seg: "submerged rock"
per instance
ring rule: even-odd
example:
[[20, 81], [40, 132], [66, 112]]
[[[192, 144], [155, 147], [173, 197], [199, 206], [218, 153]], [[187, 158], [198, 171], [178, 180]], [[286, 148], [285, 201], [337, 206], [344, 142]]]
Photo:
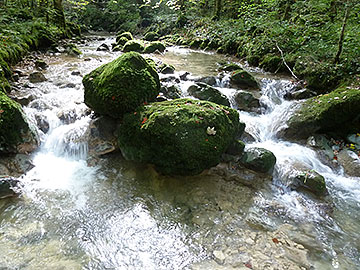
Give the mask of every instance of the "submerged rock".
[[34, 150], [38, 145], [38, 140], [37, 135], [35, 131], [28, 121], [20, 105], [14, 101], [9, 98], [6, 94], [0, 92], [0, 153], [21, 153], [30, 152]]
[[273, 169], [275, 165], [276, 161], [276, 158], [274, 154], [270, 151], [263, 148], [254, 147], [246, 150], [240, 161], [243, 166], [252, 170], [259, 172], [266, 173], [270, 173]]
[[83, 82], [85, 90], [85, 103], [97, 113], [108, 115], [115, 118], [121, 118], [124, 113], [133, 111], [137, 107], [145, 102], [154, 101], [160, 90], [160, 83], [158, 75], [152, 66], [139, 54], [134, 52], [125, 53], [115, 60], [96, 69], [84, 77]]
[[[125, 159], [154, 164], [157, 170], [165, 174], [188, 175], [195, 175], [210, 167], [214, 166], [220, 162], [221, 156], [234, 140], [236, 135], [243, 131], [244, 126], [240, 124], [238, 112], [236, 110], [209, 102], [189, 99], [176, 99], [178, 100], [167, 101], [151, 104], [143, 107], [139, 107], [136, 112], [125, 115], [124, 120], [119, 129], [118, 136], [118, 143]], [[210, 136], [207, 131], [208, 127], [214, 131]]]
[[345, 136], [353, 131], [360, 130], [360, 123], [359, 119], [360, 111], [360, 90], [356, 89], [339, 88], [328, 94], [315, 97], [301, 103], [287, 123], [289, 126], [279, 133], [284, 137], [291, 140], [305, 139], [314, 134], [319, 133], [330, 133], [330, 132]]
[[203, 100], [209, 101], [222, 105], [226, 106], [230, 106], [230, 103], [227, 97], [219, 91], [219, 90], [204, 83], [198, 83], [193, 85], [192, 85], [187, 89], [188, 93], [198, 99]]

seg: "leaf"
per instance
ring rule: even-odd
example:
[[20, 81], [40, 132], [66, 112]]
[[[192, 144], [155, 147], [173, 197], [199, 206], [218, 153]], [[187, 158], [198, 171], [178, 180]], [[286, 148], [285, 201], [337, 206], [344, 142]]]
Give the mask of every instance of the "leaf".
[[280, 241], [276, 238], [272, 238], [272, 241], [276, 244], [280, 243]]

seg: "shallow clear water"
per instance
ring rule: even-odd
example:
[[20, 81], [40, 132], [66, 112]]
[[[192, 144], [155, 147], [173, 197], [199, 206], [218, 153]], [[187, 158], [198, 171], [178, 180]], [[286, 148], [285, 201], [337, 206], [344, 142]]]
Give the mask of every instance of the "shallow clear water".
[[[24, 192], [20, 198], [0, 200], [0, 268], [11, 269], [235, 269], [310, 269], [310, 264], [316, 269], [360, 269], [360, 263], [360, 221], [360, 192], [359, 179], [345, 177], [321, 162], [313, 150], [304, 146], [276, 139], [276, 132], [282, 125], [295, 103], [283, 100], [282, 96], [291, 83], [288, 79], [278, 78], [265, 74], [255, 73], [261, 83], [261, 101], [267, 108], [263, 115], [241, 112], [240, 119], [246, 123], [246, 131], [253, 135], [256, 140], [250, 146], [259, 146], [272, 150], [278, 159], [273, 179], [256, 188], [242, 185], [211, 172], [194, 177], [167, 177], [159, 175], [150, 167], [125, 161], [120, 156], [113, 154], [92, 166], [87, 165], [87, 129], [90, 119], [83, 101], [82, 76], [71, 75], [71, 71], [80, 71], [83, 75], [121, 54], [96, 52], [97, 46], [104, 42], [110, 44], [113, 40], [108, 38], [104, 41], [93, 41], [82, 47], [84, 54], [81, 58], [62, 56], [49, 56], [50, 67], [44, 74], [50, 80], [39, 84], [32, 90], [37, 98], [24, 109], [29, 117], [34, 120], [38, 114], [45, 117], [49, 123], [48, 134], [41, 134], [42, 146], [33, 155], [35, 168], [23, 176]], [[302, 162], [325, 176], [330, 195], [319, 201], [310, 195], [288, 190], [280, 181], [292, 162]], [[178, 71], [189, 71], [195, 76], [217, 74], [217, 63], [230, 60], [224, 56], [176, 48], [172, 48], [164, 55], [155, 57], [175, 66]], [[236, 89], [226, 88], [226, 77], [216, 85], [229, 97], [235, 93]], [[71, 120], [68, 125], [59, 120], [59, 115], [65, 115]], [[302, 257], [304, 249], [311, 264]], [[188, 82], [181, 82], [182, 89], [186, 89]], [[69, 83], [74, 83], [76, 87], [65, 87]]]

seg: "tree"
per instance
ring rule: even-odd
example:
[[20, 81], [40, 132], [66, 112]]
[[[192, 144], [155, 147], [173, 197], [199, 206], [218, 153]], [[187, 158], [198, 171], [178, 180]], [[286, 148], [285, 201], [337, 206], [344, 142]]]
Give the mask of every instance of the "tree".
[[338, 49], [334, 60], [334, 64], [338, 64], [340, 61], [340, 57], [343, 49], [343, 45], [345, 33], [345, 31], [349, 17], [350, 13], [350, 10], [352, 6], [352, 2], [348, 0], [346, 2], [346, 6], [344, 15], [342, 27], [339, 37], [338, 45]]

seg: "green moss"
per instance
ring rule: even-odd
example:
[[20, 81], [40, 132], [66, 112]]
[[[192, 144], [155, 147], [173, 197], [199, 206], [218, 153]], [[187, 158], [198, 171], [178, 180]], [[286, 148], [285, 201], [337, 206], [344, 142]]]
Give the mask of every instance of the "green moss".
[[116, 42], [118, 46], [123, 46], [130, 40], [126, 37], [124, 36], [122, 37], [116, 40], [118, 41]]
[[279, 56], [268, 54], [263, 59], [260, 64], [260, 67], [267, 71], [273, 72], [284, 71], [283, 62], [282, 58]]
[[145, 47], [144, 52], [145, 53], [152, 53], [156, 51], [157, 50], [161, 52], [164, 52], [166, 48], [166, 47], [162, 42], [154, 41], [156, 42], [151, 42], [150, 44]]
[[70, 43], [65, 46], [65, 49], [67, 53], [68, 54], [72, 56], [78, 56], [82, 54], [82, 53], [75, 44], [72, 44]]
[[318, 195], [322, 195], [326, 193], [327, 190], [325, 181], [324, 177], [314, 171], [310, 170], [305, 172], [304, 172], [296, 176], [296, 179], [302, 187], [304, 187], [308, 190]]
[[229, 63], [231, 64], [227, 64], [221, 67], [220, 70], [229, 72], [238, 70], [242, 70], [241, 66], [237, 65], [239, 64], [233, 63]]
[[261, 172], [264, 173], [268, 173], [272, 171], [276, 162], [276, 158], [274, 154], [271, 152], [263, 148], [259, 148], [253, 147], [255, 148], [250, 148], [246, 150], [246, 151], [242, 157], [241, 162], [244, 166], [255, 171]]
[[0, 153], [16, 152], [17, 145], [23, 142], [23, 134], [29, 131], [29, 127], [25, 119], [25, 117], [20, 105], [14, 101], [9, 98], [6, 94], [0, 92]]
[[143, 52], [144, 48], [144, 46], [142, 42], [138, 40], [130, 40], [126, 42], [123, 48], [123, 52], [132, 52], [130, 51], [137, 52]]
[[159, 37], [158, 33], [151, 31], [147, 33], [146, 33], [144, 37], [145, 40], [148, 41], [155, 41], [159, 39]]
[[154, 100], [159, 93], [160, 85], [158, 74], [150, 64], [139, 54], [135, 52], [125, 53], [115, 60], [96, 69], [84, 77], [83, 82], [85, 89], [85, 103], [95, 111], [101, 114], [105, 114], [117, 118], [121, 118], [124, 113], [132, 111], [138, 106], [144, 102], [148, 102]]
[[289, 137], [306, 138], [311, 135], [318, 132], [334, 132], [344, 136], [351, 131], [356, 132], [360, 129], [360, 123], [358, 118], [360, 117], [360, 90], [358, 89], [338, 88], [330, 93], [312, 98], [304, 102], [301, 106], [290, 119], [288, 123], [289, 127], [287, 130], [285, 135]]
[[198, 84], [190, 86], [188, 90], [189, 94], [201, 100], [204, 100], [214, 102], [214, 103], [226, 106], [230, 106], [230, 103], [227, 97], [219, 91], [219, 90], [204, 83], [198, 83]]
[[251, 74], [246, 71], [241, 69], [242, 70], [237, 70], [232, 73], [231, 78], [231, 82], [240, 87], [246, 87], [255, 88], [259, 88], [258, 82], [255, 79]]
[[[240, 130], [239, 116], [236, 110], [210, 102], [187, 99], [176, 99], [176, 100], [153, 103], [149, 105], [140, 107], [135, 112], [125, 115], [123, 123], [119, 128], [118, 137], [119, 146], [123, 154], [126, 159], [155, 164], [157, 170], [166, 174], [191, 175], [196, 174], [219, 163], [221, 156], [232, 142]], [[215, 134], [207, 131], [211, 128], [214, 128]]]
[[133, 37], [131, 33], [129, 32], [124, 32], [122, 33], [118, 35], [117, 35], [116, 39], [116, 43], [118, 43], [121, 38], [125, 38], [128, 40], [126, 41], [133, 40]]

